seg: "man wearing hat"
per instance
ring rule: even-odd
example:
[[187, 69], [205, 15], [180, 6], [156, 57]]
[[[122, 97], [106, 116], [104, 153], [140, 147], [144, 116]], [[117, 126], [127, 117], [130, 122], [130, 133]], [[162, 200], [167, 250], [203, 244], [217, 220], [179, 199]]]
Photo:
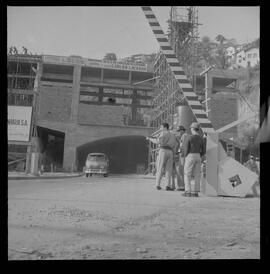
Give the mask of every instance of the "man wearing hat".
[[[181, 126], [177, 126], [176, 133], [176, 137], [179, 143], [179, 147], [175, 161], [175, 168], [177, 179], [177, 190], [179, 191], [184, 190], [184, 158], [185, 160], [183, 149], [183, 145], [184, 139], [188, 136], [187, 134], [184, 126], [180, 125]], [[173, 186], [175, 185], [174, 180], [175, 182], [174, 173], [173, 176], [172, 180]]]
[[160, 185], [164, 170], [165, 168], [166, 186], [166, 190], [172, 190], [171, 186], [171, 182], [173, 165], [173, 155], [176, 150], [178, 144], [176, 138], [174, 134], [170, 132], [168, 123], [163, 123], [160, 128], [161, 131], [158, 137], [157, 137], [155, 141], [154, 138], [148, 137], [145, 138], [150, 141], [159, 145], [159, 150], [158, 155], [156, 161], [156, 186], [157, 190], [158, 190], [162, 189]]
[[201, 159], [205, 154], [205, 146], [203, 138], [199, 134], [200, 125], [196, 122], [193, 122], [190, 127], [191, 129], [191, 135], [188, 135], [185, 139], [183, 145], [184, 154], [185, 158], [184, 170], [185, 192], [182, 196], [194, 197], [198, 197], [198, 193], [200, 188], [200, 181], [201, 163]]

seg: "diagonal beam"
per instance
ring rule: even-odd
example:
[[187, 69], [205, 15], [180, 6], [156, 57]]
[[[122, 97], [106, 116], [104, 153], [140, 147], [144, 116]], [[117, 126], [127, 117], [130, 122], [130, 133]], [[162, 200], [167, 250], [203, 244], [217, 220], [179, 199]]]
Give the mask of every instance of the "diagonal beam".
[[225, 131], [245, 121], [246, 120], [247, 120], [256, 116], [256, 115], [258, 115], [253, 113], [249, 115], [241, 118], [229, 124], [228, 124], [225, 126], [216, 130], [216, 132], [219, 132], [220, 133]]
[[214, 129], [203, 108], [201, 104], [198, 99], [198, 97], [195, 93], [185, 73], [178, 60], [174, 51], [171, 46], [160, 25], [157, 19], [152, 10], [150, 6], [143, 6], [141, 7], [148, 22], [160, 46], [161, 50], [165, 57], [169, 67], [177, 82], [186, 100], [198, 123], [200, 123], [201, 128], [204, 133], [210, 132], [214, 132]]

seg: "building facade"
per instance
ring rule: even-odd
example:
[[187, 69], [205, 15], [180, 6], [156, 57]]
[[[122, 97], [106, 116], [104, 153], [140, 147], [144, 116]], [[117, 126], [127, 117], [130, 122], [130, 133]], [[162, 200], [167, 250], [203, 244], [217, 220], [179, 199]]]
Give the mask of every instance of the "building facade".
[[259, 63], [260, 59], [260, 55], [259, 48], [253, 47], [255, 48], [251, 48], [247, 50], [246, 51], [246, 57], [247, 67], [253, 67]]
[[[39, 153], [45, 157], [45, 165], [51, 168], [69, 171], [82, 170], [87, 153], [94, 152], [102, 152], [108, 154], [114, 172], [136, 172], [137, 166], [147, 166], [148, 144], [144, 137], [150, 135], [155, 129], [153, 118], [153, 99], [161, 91], [153, 86], [153, 73], [148, 66], [139, 64], [96, 60], [83, 58], [45, 55], [36, 57], [8, 55], [8, 106], [33, 106], [32, 123], [29, 142], [19, 142], [9, 141], [9, 152], [17, 153], [22, 151], [30, 162], [30, 152]], [[238, 105], [239, 98], [233, 85], [247, 71], [239, 70], [230, 70], [224, 71], [213, 69], [208, 73], [207, 81], [209, 118], [216, 130], [238, 119]], [[197, 69], [194, 73], [194, 78], [196, 92], [202, 102], [206, 100], [205, 93], [206, 84], [204, 76], [200, 76], [202, 69]], [[224, 132], [224, 138], [233, 138], [238, 135], [236, 127]], [[167, 102], [161, 100], [160, 106]], [[164, 119], [168, 121], [167, 115]]]
[[[152, 131], [149, 115], [151, 111], [151, 99], [153, 95], [152, 84], [147, 80], [152, 78], [153, 73], [145, 65], [125, 64], [118, 62], [99, 61], [78, 57], [71, 57], [42, 55], [39, 72], [40, 78], [37, 90], [35, 121], [37, 131], [36, 136], [36, 153], [45, 154], [48, 165], [52, 164], [56, 167], [65, 170], [82, 170], [85, 154], [89, 152], [107, 152], [111, 158], [117, 157], [118, 161], [122, 161], [119, 154], [123, 143], [123, 136], [135, 136], [125, 147], [132, 147], [132, 143], [139, 143], [138, 147], [142, 146], [146, 150], [144, 140]], [[100, 151], [96, 151], [94, 146], [91, 151], [86, 151], [84, 145], [104, 140], [104, 146], [97, 144]], [[114, 137], [114, 142], [119, 148], [117, 152], [111, 152], [108, 144]], [[130, 163], [129, 168], [133, 170], [137, 164], [142, 164], [142, 156]]]

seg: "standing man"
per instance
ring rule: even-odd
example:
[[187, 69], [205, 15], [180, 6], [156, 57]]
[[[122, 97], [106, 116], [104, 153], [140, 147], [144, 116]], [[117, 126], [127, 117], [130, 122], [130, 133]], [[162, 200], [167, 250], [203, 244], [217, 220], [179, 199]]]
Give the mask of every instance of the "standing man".
[[180, 127], [177, 127], [175, 131], [173, 127], [172, 126], [171, 131], [174, 134], [177, 144], [174, 148], [173, 155], [173, 161], [172, 178], [172, 183], [171, 187], [173, 191], [174, 190], [176, 189], [175, 181], [175, 177], [176, 177], [177, 185], [177, 189], [179, 188], [181, 180], [179, 172], [179, 166], [178, 168], [179, 161], [179, 157], [180, 143], [181, 135], [180, 137], [179, 132], [178, 128]]
[[178, 171], [181, 179], [177, 189], [178, 191], [185, 190], [184, 177], [184, 170], [185, 158], [183, 145], [188, 135], [184, 126], [180, 125], [178, 129], [180, 133], [180, 139], [179, 156]]
[[156, 139], [147, 137], [146, 139], [151, 141], [159, 145], [159, 150], [158, 155], [156, 161], [156, 187], [159, 191], [161, 189], [160, 182], [161, 184], [161, 180], [163, 173], [163, 168], [165, 168], [166, 186], [166, 190], [172, 190], [171, 186], [170, 188], [171, 182], [173, 163], [173, 154], [178, 144], [174, 134], [169, 131], [169, 124], [164, 122], [161, 126], [161, 132], [157, 138]]
[[193, 197], [198, 197], [198, 195], [200, 184], [201, 160], [201, 159], [205, 154], [205, 147], [203, 138], [199, 134], [199, 123], [193, 122], [190, 127], [191, 127], [191, 135], [187, 136], [184, 141], [183, 146], [185, 159], [184, 170], [185, 192], [182, 196]]
[[187, 134], [185, 131], [185, 127], [181, 125], [177, 127], [175, 135], [178, 142], [178, 145], [176, 153], [174, 155], [173, 173], [172, 178], [172, 185], [174, 189], [175, 183], [175, 176], [176, 174], [177, 182], [177, 190], [179, 191], [184, 190], [184, 171], [183, 173], [184, 165], [184, 159], [183, 146], [183, 142]]
[[180, 177], [178, 166], [179, 160], [179, 156], [180, 138], [179, 133], [177, 129], [178, 129], [178, 127], [175, 131], [173, 127], [171, 130], [171, 131], [174, 135], [176, 139], [177, 143], [177, 145], [174, 150], [173, 156], [173, 160], [172, 177], [172, 183], [171, 187], [173, 191], [174, 190], [176, 189], [175, 184], [175, 178], [176, 176], [177, 186], [178, 187], [180, 183]]

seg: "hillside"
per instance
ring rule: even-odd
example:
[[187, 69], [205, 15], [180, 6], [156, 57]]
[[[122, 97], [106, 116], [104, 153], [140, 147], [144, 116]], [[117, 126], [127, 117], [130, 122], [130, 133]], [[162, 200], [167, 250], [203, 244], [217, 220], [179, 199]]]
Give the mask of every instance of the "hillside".
[[238, 83], [238, 87], [240, 98], [238, 108], [238, 116], [239, 118], [253, 113], [257, 115], [256, 116], [240, 124], [238, 127], [239, 140], [240, 140], [242, 144], [248, 145], [252, 143], [257, 134], [259, 126], [259, 119], [260, 97], [260, 66], [249, 69], [247, 74], [239, 79]]

